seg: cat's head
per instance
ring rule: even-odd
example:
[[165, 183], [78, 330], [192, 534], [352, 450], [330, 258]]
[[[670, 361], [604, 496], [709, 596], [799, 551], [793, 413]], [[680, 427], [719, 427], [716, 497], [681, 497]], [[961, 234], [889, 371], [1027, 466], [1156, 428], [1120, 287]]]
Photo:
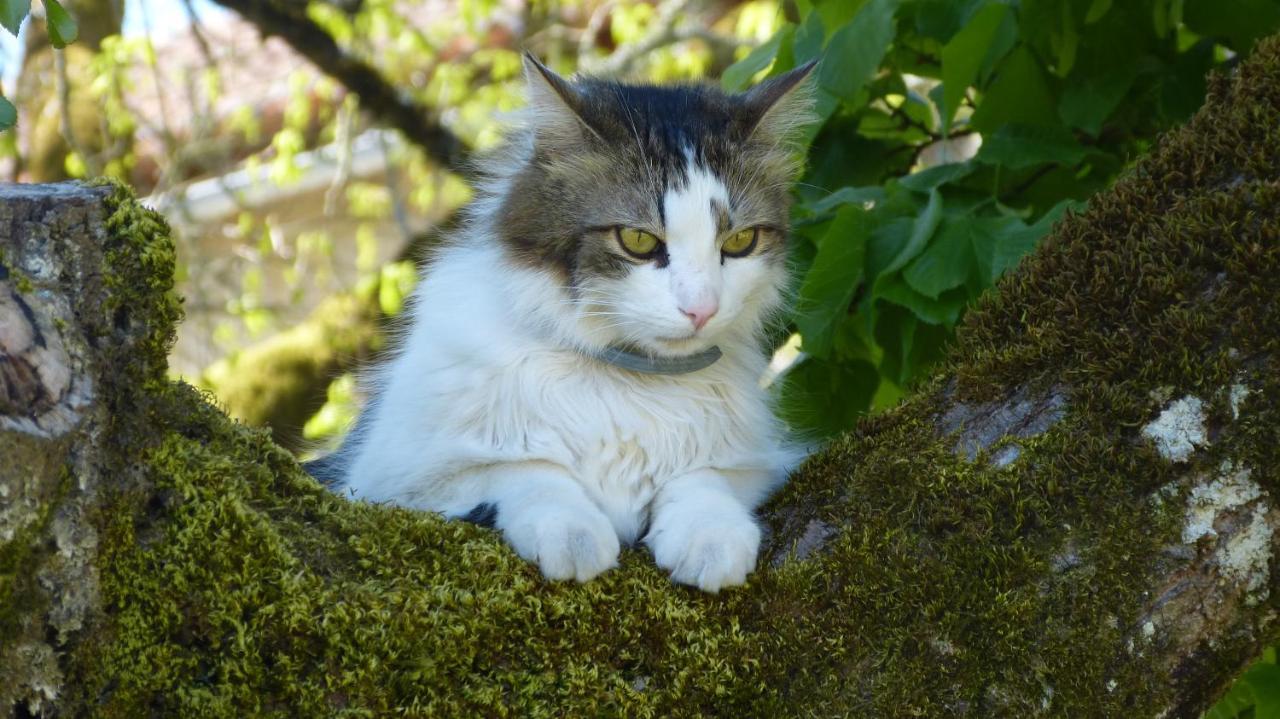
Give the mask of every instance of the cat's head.
[[785, 267], [790, 191], [802, 158], [795, 145], [797, 132], [809, 118], [811, 103], [806, 81], [812, 65], [772, 78], [739, 95], [702, 85], [647, 86], [584, 78], [568, 81], [526, 56], [529, 103], [527, 127], [495, 199], [492, 227], [515, 262], [547, 271], [564, 291], [555, 312], [568, 317], [588, 344], [629, 346], [660, 356], [685, 356], [731, 338], [753, 337], [780, 304], [787, 275]]

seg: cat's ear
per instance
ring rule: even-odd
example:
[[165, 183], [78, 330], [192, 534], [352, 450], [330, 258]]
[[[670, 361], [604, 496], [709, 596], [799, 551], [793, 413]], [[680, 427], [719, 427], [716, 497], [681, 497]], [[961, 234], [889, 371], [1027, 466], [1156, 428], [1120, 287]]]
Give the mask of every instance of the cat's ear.
[[798, 131], [813, 120], [814, 106], [814, 95], [811, 79], [817, 64], [816, 59], [783, 74], [770, 78], [751, 88], [741, 96], [744, 106], [743, 120], [748, 136], [762, 136], [777, 141], [784, 141], [794, 138]]
[[552, 71], [536, 59], [532, 54], [525, 52], [522, 57], [527, 88], [528, 110], [531, 124], [540, 137], [564, 140], [580, 140], [584, 133], [596, 134], [582, 114], [584, 98], [574, 84]]

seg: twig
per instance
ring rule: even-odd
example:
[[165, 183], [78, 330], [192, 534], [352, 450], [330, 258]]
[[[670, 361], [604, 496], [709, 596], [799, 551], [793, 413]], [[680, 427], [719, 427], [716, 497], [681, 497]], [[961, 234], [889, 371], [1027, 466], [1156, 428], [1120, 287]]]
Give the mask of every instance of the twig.
[[338, 155], [338, 162], [333, 179], [324, 196], [323, 215], [330, 218], [335, 215], [339, 197], [349, 181], [352, 164], [352, 152], [353, 128], [358, 107], [355, 95], [347, 95], [339, 109], [335, 139]]
[[597, 7], [590, 17], [578, 40], [578, 52], [579, 62], [590, 56], [595, 44], [596, 39], [604, 26], [605, 22], [609, 20], [612, 12], [617, 4], [616, 0], [608, 0]]
[[627, 74], [637, 60], [658, 48], [679, 41], [676, 29], [676, 24], [680, 17], [692, 3], [692, 0], [668, 0], [658, 6], [657, 15], [649, 29], [644, 36], [635, 42], [618, 48], [614, 53], [598, 61], [593, 61], [588, 57], [580, 57], [579, 62], [588, 73], [604, 76], [617, 76]]
[[[171, 158], [177, 158], [176, 139], [169, 120], [170, 116], [163, 82], [156, 58], [151, 25], [150, 4], [144, 0], [140, 4], [143, 22], [144, 37], [148, 50], [145, 63], [148, 67], [155, 89], [160, 114], [161, 140], [167, 156]], [[157, 181], [157, 188], [162, 191], [173, 182], [172, 178], [179, 168], [175, 159], [162, 172]]]
[[257, 27], [266, 36], [277, 35], [320, 69], [360, 97], [362, 107], [385, 124], [400, 130], [408, 140], [422, 147], [428, 156], [447, 169], [461, 171], [467, 146], [459, 137], [439, 122], [436, 113], [406, 95], [372, 66], [344, 51], [328, 33], [300, 10], [268, 0], [215, 0], [219, 5], [234, 10]]

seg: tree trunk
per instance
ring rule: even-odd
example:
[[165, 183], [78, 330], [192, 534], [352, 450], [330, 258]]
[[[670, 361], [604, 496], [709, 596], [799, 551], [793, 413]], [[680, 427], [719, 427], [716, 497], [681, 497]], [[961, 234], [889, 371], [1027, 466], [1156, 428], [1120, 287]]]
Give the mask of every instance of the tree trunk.
[[[104, 38], [120, 33], [125, 9], [123, 0], [73, 0], [63, 4], [77, 21], [78, 39], [63, 50], [65, 79], [60, 76], [45, 20], [26, 22], [22, 67], [17, 83], [17, 102], [23, 112], [23, 121], [31, 126], [23, 133], [24, 147], [20, 159], [24, 176], [34, 182], [48, 182], [69, 178], [65, 160], [71, 151], [82, 153], [81, 160], [92, 166], [101, 164], [98, 157], [112, 142], [101, 107], [90, 90], [95, 78], [91, 66]], [[60, 83], [66, 79], [67, 107], [63, 108]], [[128, 147], [118, 149], [118, 154], [124, 154]], [[67, 132], [75, 143], [68, 142]]]
[[671, 585], [641, 550], [626, 550], [621, 567], [586, 585], [546, 583], [488, 530], [402, 509], [351, 502], [317, 487], [265, 433], [234, 424], [191, 389], [165, 380], [163, 360], [177, 309], [171, 298], [172, 247], [161, 224], [117, 189], [64, 185], [0, 189], [0, 384], [0, 705], [14, 714], [118, 716], [408, 714], [426, 716], [1196, 716], [1276, 634], [1280, 445], [1280, 41], [1263, 42], [1231, 79], [1215, 79], [1205, 109], [1080, 214], [1066, 217], [1043, 244], [967, 317], [946, 367], [902, 406], [866, 422], [815, 456], [763, 513], [771, 534], [750, 585], [714, 597]]

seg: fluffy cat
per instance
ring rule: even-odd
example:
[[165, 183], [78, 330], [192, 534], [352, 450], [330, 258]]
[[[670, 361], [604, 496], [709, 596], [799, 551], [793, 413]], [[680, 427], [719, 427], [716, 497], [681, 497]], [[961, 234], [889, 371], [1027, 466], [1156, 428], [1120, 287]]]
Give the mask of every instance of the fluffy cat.
[[529, 103], [521, 128], [480, 167], [484, 173], [462, 229], [434, 255], [423, 271], [399, 352], [374, 373], [370, 404], [342, 448], [309, 469], [354, 496], [493, 523], [515, 550], [550, 578], [585, 581], [616, 565], [621, 544], [641, 540], [673, 579], [711, 592], [742, 583], [755, 565], [761, 534], [753, 513], [798, 460], [759, 381], [767, 362], [761, 332], [782, 304], [790, 187], [800, 168], [793, 137], [811, 112], [806, 83], [811, 64], [735, 95], [696, 85], [656, 87], [582, 78], [568, 81], [526, 56]]

